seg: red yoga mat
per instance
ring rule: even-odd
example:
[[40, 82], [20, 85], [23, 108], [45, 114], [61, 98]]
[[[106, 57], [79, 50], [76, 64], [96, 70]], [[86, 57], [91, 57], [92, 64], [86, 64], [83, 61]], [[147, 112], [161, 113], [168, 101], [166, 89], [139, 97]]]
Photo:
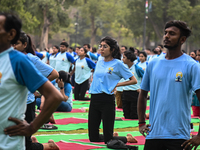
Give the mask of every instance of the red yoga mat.
[[59, 146], [60, 150], [86, 150], [90, 149], [103, 148], [99, 146], [86, 145], [75, 143], [71, 143], [63, 141], [60, 141], [55, 143]]
[[[134, 138], [136, 138], [138, 142], [139, 143], [125, 143], [128, 145], [144, 145], [145, 143], [145, 137], [143, 136], [134, 136]], [[105, 145], [105, 143], [103, 142], [90, 142], [89, 139], [77, 139], [73, 140], [70, 141], [74, 141], [87, 143], [91, 143], [96, 144]]]
[[89, 121], [86, 119], [84, 119], [71, 117], [71, 118], [58, 119], [56, 120], [55, 121], [57, 125], [61, 125], [74, 124], [82, 123], [86, 123]]

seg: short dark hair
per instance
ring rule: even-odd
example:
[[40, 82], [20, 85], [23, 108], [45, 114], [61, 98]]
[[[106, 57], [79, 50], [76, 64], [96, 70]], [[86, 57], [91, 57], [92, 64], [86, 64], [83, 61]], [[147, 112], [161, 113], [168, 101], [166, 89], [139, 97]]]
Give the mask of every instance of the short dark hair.
[[94, 47], [92, 47], [92, 51], [93, 53], [97, 52], [97, 49]]
[[152, 50], [149, 48], [144, 49], [150, 51]]
[[90, 50], [90, 44], [85, 44], [82, 46], [87, 46]]
[[127, 58], [128, 59], [133, 62], [133, 61], [137, 59], [136, 54], [135, 56], [134, 52], [130, 51], [125, 51], [124, 54]]
[[141, 54], [145, 55], [143, 56], [147, 58], [147, 56], [146, 52], [142, 51], [141, 52], [140, 50], [139, 55]]
[[133, 47], [129, 47], [129, 51], [133, 52], [134, 53], [135, 52], [135, 48]]
[[64, 45], [67, 49], [68, 47], [69, 46], [67, 42], [61, 42], [60, 45]]
[[61, 80], [62, 79], [64, 83], [70, 83], [71, 85], [70, 79], [70, 75], [66, 72], [62, 70], [58, 72], [59, 74], [59, 79]]
[[158, 44], [158, 46], [161, 46], [159, 47], [163, 48], [163, 45], [162, 44]]
[[123, 45], [120, 47], [124, 47], [127, 51], [127, 47]]
[[15, 29], [16, 31], [16, 35], [12, 41], [11, 40], [11, 44], [15, 44], [19, 38], [20, 37], [20, 33], [22, 25], [22, 23], [20, 19], [15, 15], [10, 13], [6, 13], [0, 12], [1, 17], [2, 16], [5, 16], [6, 20], [5, 21], [4, 28], [6, 32], [8, 32], [12, 29]]
[[187, 39], [191, 34], [191, 29], [187, 26], [186, 22], [181, 21], [177, 20], [173, 20], [168, 22], [167, 22], [165, 26], [165, 29], [170, 27], [174, 26], [178, 28], [179, 28], [180, 32], [181, 32], [181, 36], [186, 36]]
[[102, 38], [100, 42], [100, 43], [103, 42], [104, 42], [110, 46], [110, 50], [112, 53], [112, 57], [117, 59], [121, 60], [121, 55], [120, 50], [118, 44], [116, 40], [108, 36], [107, 36], [103, 38]]

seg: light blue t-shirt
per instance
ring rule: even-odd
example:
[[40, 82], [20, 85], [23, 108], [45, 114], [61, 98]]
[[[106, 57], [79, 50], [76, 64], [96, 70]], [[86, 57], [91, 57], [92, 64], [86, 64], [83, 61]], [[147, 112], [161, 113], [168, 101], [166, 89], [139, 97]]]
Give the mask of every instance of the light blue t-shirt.
[[85, 57], [85, 59], [84, 57], [81, 61], [80, 58], [77, 59], [75, 63], [75, 81], [77, 84], [81, 84], [82, 83], [88, 79], [90, 78], [91, 73], [91, 69], [95, 69], [96, 64], [91, 60], [90, 59]]
[[25, 136], [14, 136], [10, 137], [9, 135], [5, 135], [3, 129], [12, 126], [17, 124], [7, 119], [10, 117], [16, 118], [20, 120], [24, 120], [25, 115], [24, 114], [26, 110], [26, 104], [28, 89], [32, 92], [36, 91], [40, 87], [48, 80], [41, 74], [24, 54], [15, 50], [12, 47], [5, 51], [0, 53], [0, 104], [1, 108], [0, 123], [0, 150], [25, 150]]
[[[137, 84], [130, 85], [124, 86], [123, 85], [123, 90], [127, 91], [130, 90], [136, 91], [136, 90], [140, 89], [141, 79], [143, 78], [139, 77], [138, 76], [136, 72], [135, 65], [134, 63], [130, 68], [129, 68], [131, 72], [135, 77], [137, 80]], [[130, 79], [125, 80], [127, 81]]]
[[98, 60], [98, 57], [94, 54], [92, 52], [88, 51], [87, 54], [91, 60]]
[[141, 63], [143, 62], [139, 62], [138, 65], [140, 67], [145, 71], [147, 67], [147, 62], [145, 61], [146, 62]]
[[[35, 56], [30, 53], [29, 53], [26, 55], [28, 58], [34, 65], [39, 71], [43, 76], [47, 78], [51, 73], [53, 70], [53, 68], [40, 60], [37, 56]], [[35, 97], [34, 94], [29, 91], [28, 93], [27, 104], [29, 104], [35, 101]]]
[[62, 70], [66, 72], [69, 72], [70, 66], [72, 62], [73, 64], [75, 60], [74, 59], [72, 55], [67, 52], [63, 52], [62, 54], [60, 51], [56, 57], [56, 63], [55, 70], [59, 72], [60, 71]]
[[200, 66], [189, 56], [184, 54], [179, 57], [175, 59], [171, 60], [165, 59], [165, 55], [155, 58], [151, 61], [149, 63], [142, 80], [141, 89], [147, 91], [151, 91], [150, 102], [150, 118], [149, 122], [151, 125], [149, 135], [146, 136], [146, 139], [183, 139], [188, 140], [190, 137], [190, 126], [191, 114], [190, 110], [191, 108], [192, 94], [192, 90], [195, 91], [200, 89]]
[[49, 62], [49, 65], [55, 69], [56, 61], [56, 57], [58, 53], [56, 54], [50, 54], [48, 58]]
[[90, 88], [89, 93], [93, 94], [104, 93], [112, 95], [113, 93], [112, 91], [120, 80], [122, 78], [127, 79], [133, 76], [129, 69], [119, 60], [118, 59], [114, 59], [106, 63], [104, 60], [99, 60], [96, 65], [95, 71], [93, 75], [93, 81]]
[[[73, 104], [72, 99], [72, 87], [70, 83], [64, 83], [64, 91], [66, 96], [68, 96], [68, 100], [66, 102], [70, 104], [72, 108]], [[53, 80], [52, 83], [60, 92], [60, 87], [59, 89], [57, 82], [56, 84], [56, 80]]]
[[42, 62], [47, 63], [48, 57], [49, 57], [49, 53], [46, 51], [42, 51], [39, 53], [43, 54], [44, 58], [43, 57]]

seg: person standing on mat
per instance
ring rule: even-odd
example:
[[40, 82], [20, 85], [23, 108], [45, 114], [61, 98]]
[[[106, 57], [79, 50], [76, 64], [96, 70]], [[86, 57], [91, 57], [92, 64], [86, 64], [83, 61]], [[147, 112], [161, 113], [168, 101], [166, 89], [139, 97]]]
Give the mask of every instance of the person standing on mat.
[[[193, 147], [197, 148], [200, 143], [200, 132], [195, 136], [190, 139], [190, 130], [191, 110], [190, 110], [192, 98], [192, 89], [195, 93], [200, 101], [200, 67], [198, 63], [189, 56], [183, 53], [181, 49], [182, 45], [190, 35], [191, 31], [185, 22], [181, 21], [174, 20], [166, 23], [163, 38], [164, 46], [167, 50], [166, 55], [162, 55], [150, 61], [143, 77], [141, 85], [141, 91], [139, 95], [138, 104], [139, 130], [146, 138], [144, 149], [147, 150], [181, 150], [192, 149]], [[151, 91], [150, 101], [150, 105], [149, 124], [146, 125], [145, 118], [146, 104], [146, 100], [148, 91]]]
[[84, 48], [80, 48], [79, 52], [78, 53], [79, 57], [75, 62], [75, 66], [73, 70], [70, 74], [73, 74], [75, 70], [75, 81], [74, 94], [75, 100], [90, 100], [90, 98], [86, 98], [85, 96], [86, 92], [89, 88], [89, 79], [91, 75], [91, 70], [93, 71], [95, 68], [96, 64], [90, 59], [86, 57], [87, 53], [87, 50]]
[[[89, 108], [88, 123], [89, 140], [92, 142], [100, 142], [104, 141], [106, 143], [112, 139], [121, 139], [124, 143], [129, 142], [133, 142], [134, 138], [129, 135], [126, 137], [113, 137], [114, 124], [115, 118], [115, 102], [114, 91], [115, 87], [129, 85], [138, 83], [136, 79], [126, 66], [120, 61], [121, 57], [120, 50], [116, 40], [115, 40], [110, 37], [103, 37], [100, 42], [101, 56], [103, 56], [105, 60], [99, 60], [96, 65], [95, 71], [93, 75], [93, 81], [89, 90], [89, 92], [91, 95], [91, 100]], [[103, 135], [99, 134], [99, 127], [102, 119], [103, 125]], [[118, 83], [121, 78], [130, 79], [129, 81]]]

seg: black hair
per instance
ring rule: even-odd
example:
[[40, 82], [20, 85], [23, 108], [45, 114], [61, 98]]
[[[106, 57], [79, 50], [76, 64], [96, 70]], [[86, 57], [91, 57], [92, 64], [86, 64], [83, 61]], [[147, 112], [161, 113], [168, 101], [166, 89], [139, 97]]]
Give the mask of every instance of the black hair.
[[68, 47], [69, 46], [67, 42], [61, 42], [60, 45], [64, 45], [67, 49]]
[[75, 47], [80, 49], [82, 47], [79, 46]]
[[149, 48], [144, 49], [147, 50], [151, 51], [151, 49]]
[[127, 51], [127, 47], [123, 45], [120, 47], [124, 47]]
[[137, 59], [136, 54], [135, 56], [134, 52], [130, 51], [125, 51], [124, 54], [127, 58], [128, 59], [132, 62]]
[[66, 72], [62, 70], [58, 72], [59, 74], [59, 78], [61, 81], [61, 78], [63, 82], [66, 83], [70, 83], [71, 85], [70, 79], [70, 75]]
[[189, 27], [187, 26], [186, 22], [181, 21], [177, 20], [173, 20], [168, 22], [167, 22], [165, 26], [165, 29], [170, 27], [174, 26], [178, 28], [179, 28], [181, 35], [182, 36], [186, 36], [187, 39], [191, 34], [191, 31]]
[[155, 54], [158, 54], [158, 52], [154, 49], [158, 48], [156, 47], [151, 51]]
[[11, 42], [11, 44], [15, 44], [18, 40], [20, 36], [21, 26], [22, 28], [22, 23], [20, 19], [15, 15], [10, 13], [6, 13], [0, 12], [1, 17], [2, 16], [5, 16], [6, 20], [5, 18], [4, 28], [6, 32], [8, 32], [12, 29], [15, 29], [16, 30], [16, 34], [14, 38]]
[[93, 53], [97, 52], [97, 49], [94, 47], [92, 47], [92, 51]]
[[90, 46], [91, 45], [87, 44], [82, 45], [84, 46], [88, 45], [87, 46], [90, 50]]
[[163, 45], [161, 44], [157, 45], [160, 46], [163, 50]]
[[55, 45], [52, 47], [54, 47], [59, 50], [57, 51], [60, 52], [60, 50], [59, 46]]
[[30, 53], [34, 55], [36, 55], [35, 52], [36, 50], [33, 44], [30, 36], [25, 33], [26, 32], [21, 31], [19, 39], [22, 43], [22, 44], [26, 44], [24, 43], [27, 42], [27, 45], [25, 49], [23, 50], [27, 53]]
[[197, 50], [194, 50], [190, 52], [190, 53], [194, 52], [196, 56], [196, 54]]
[[102, 38], [100, 42], [100, 43], [103, 42], [107, 43], [110, 47], [110, 49], [112, 52], [112, 57], [117, 59], [121, 60], [121, 55], [119, 47], [116, 40], [108, 36], [107, 36], [103, 38]]
[[134, 53], [135, 52], [135, 48], [133, 47], [129, 47], [129, 51], [133, 52]]
[[142, 51], [138, 53], [140, 54], [138, 55], [143, 54], [146, 59], [147, 57], [147, 56], [146, 52]]
[[70, 50], [71, 48], [74, 52], [74, 48], [73, 47], [69, 47]]

